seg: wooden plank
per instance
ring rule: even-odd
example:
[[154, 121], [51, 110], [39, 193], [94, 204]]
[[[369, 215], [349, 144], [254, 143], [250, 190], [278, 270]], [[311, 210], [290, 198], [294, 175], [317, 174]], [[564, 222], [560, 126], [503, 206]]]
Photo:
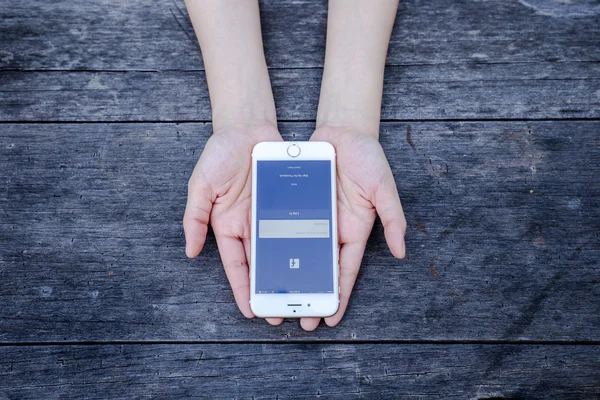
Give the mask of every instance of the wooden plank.
[[[410, 123], [383, 123], [381, 141], [395, 173], [408, 220], [407, 260], [394, 260], [385, 246], [381, 224], [377, 223], [367, 248], [363, 265], [345, 320], [336, 328], [321, 328], [307, 335], [292, 319], [275, 328], [260, 320], [245, 320], [236, 308], [222, 268], [212, 233], [199, 260], [185, 259], [181, 220], [185, 205], [187, 179], [211, 130], [210, 124], [187, 123], [119, 124], [1, 124], [0, 144], [0, 321], [0, 342], [31, 341], [146, 340], [373, 340], [417, 339], [436, 340], [600, 340], [599, 266], [600, 254], [600, 122], [548, 122]], [[312, 123], [283, 123], [281, 129], [285, 138], [308, 139]]]
[[[595, 63], [556, 63], [552, 64], [517, 64], [499, 65], [485, 64], [387, 67], [381, 118], [389, 120], [506, 119], [543, 119], [600, 118], [600, 70]], [[210, 105], [203, 71], [170, 71], [158, 72], [0, 72], [0, 121], [210, 121]], [[322, 70], [317, 69], [271, 70], [271, 77], [279, 118], [283, 120], [312, 120], [316, 115]]]
[[[39, 0], [0, 3], [0, 69], [67, 70], [176, 70], [202, 69], [202, 63], [194, 33], [182, 0], [132, 1], [100, 0], [88, 1], [84, 5], [65, 0], [49, 2]], [[392, 37], [388, 61], [390, 65], [464, 63], [473, 60], [494, 63], [521, 63], [567, 61], [600, 61], [600, 49], [596, 41], [600, 37], [599, 10], [593, 1], [576, 2], [508, 1], [496, 0], [483, 3], [466, 0], [401, 1], [396, 26]], [[326, 23], [326, 0], [301, 0], [281, 2], [266, 0], [261, 2], [263, 29], [266, 55], [269, 66], [277, 68], [323, 66]]]
[[500, 345], [391, 345], [362, 344], [341, 345], [208, 344], [204, 345], [144, 345], [26, 346], [0, 348], [0, 390], [8, 398], [30, 399], [49, 398], [131, 398], [156, 397], [174, 399], [195, 397], [264, 399], [285, 398], [325, 398], [329, 399], [366, 398], [522, 399], [561, 398], [596, 399], [600, 394], [600, 346]]

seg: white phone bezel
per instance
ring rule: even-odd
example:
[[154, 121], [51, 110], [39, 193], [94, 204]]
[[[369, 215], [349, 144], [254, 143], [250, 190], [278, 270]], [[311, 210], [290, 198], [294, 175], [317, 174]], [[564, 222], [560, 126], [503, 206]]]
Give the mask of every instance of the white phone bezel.
[[[311, 317], [326, 317], [335, 314], [339, 306], [339, 255], [337, 221], [336, 159], [334, 146], [327, 142], [311, 141], [313, 142], [260, 142], [254, 148], [252, 154], [252, 202], [250, 280], [250, 306], [255, 315], [261, 317], [284, 317], [288, 318]], [[291, 294], [286, 293], [262, 294], [257, 294], [255, 288], [256, 264], [256, 244], [255, 235], [257, 222], [256, 217], [256, 200], [257, 180], [256, 169], [257, 161], [264, 160], [296, 160], [300, 161], [311, 160], [326, 160], [331, 161], [332, 219], [332, 241], [334, 285], [334, 293], [312, 294], [305, 293]], [[289, 156], [288, 151], [289, 146], [300, 146], [300, 154], [295, 157]]]

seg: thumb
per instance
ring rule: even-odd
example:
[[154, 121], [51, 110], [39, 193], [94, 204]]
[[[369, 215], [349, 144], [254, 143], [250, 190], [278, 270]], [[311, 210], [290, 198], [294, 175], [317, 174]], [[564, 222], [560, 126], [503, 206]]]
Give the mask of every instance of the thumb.
[[214, 200], [211, 189], [205, 180], [196, 178], [194, 173], [188, 184], [188, 197], [183, 222], [186, 244], [186, 255], [190, 258], [196, 257], [201, 251], [205, 243], [211, 211]]
[[375, 193], [375, 208], [382, 222], [386, 241], [393, 255], [398, 258], [405, 258], [405, 245], [404, 238], [406, 230], [406, 222], [396, 185], [392, 172], [389, 168], [382, 183], [377, 189]]

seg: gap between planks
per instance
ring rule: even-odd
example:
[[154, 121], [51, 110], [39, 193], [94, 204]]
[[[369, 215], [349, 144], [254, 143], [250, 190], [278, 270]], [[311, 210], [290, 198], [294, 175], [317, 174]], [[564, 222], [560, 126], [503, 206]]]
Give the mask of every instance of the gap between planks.
[[[513, 119], [509, 118], [484, 118], [480, 119], [472, 118], [419, 119], [381, 119], [380, 123], [434, 123], [457, 122], [556, 122], [595, 122], [600, 121], [600, 118], [592, 117], [575, 117], [573, 118], [517, 118]], [[121, 124], [181, 124], [194, 123], [211, 124], [212, 120], [198, 119], [200, 120], [83, 120], [56, 120], [34, 121], [25, 120], [9, 121], [0, 121], [0, 125], [19, 124]], [[316, 123], [315, 119], [295, 119], [291, 120], [285, 119], [278, 119], [277, 123]]]
[[110, 345], [226, 345], [252, 344], [257, 345], [360, 345], [386, 344], [391, 345], [463, 345], [467, 346], [478, 345], [496, 346], [501, 345], [514, 345], [531, 346], [535, 345], [558, 346], [600, 346], [600, 340], [576, 340], [572, 341], [564, 340], [450, 340], [398, 340], [393, 339], [389, 340], [222, 340], [180, 340], [167, 340], [133, 341], [122, 340], [108, 341], [47, 341], [0, 342], [0, 347], [33, 347], [56, 346], [87, 346]]

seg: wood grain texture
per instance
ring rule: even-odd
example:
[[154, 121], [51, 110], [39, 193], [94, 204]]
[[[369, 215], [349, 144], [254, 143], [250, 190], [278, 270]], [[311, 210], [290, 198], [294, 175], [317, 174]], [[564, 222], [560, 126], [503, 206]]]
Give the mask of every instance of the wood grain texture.
[[[186, 199], [186, 181], [211, 130], [210, 124], [187, 123], [119, 124], [3, 124], [0, 139], [0, 334], [1, 342], [119, 340], [259, 340], [264, 341], [309, 340], [568, 340], [600, 341], [600, 232], [600, 122], [383, 123], [381, 141], [393, 168], [408, 219], [407, 261], [395, 260], [385, 246], [381, 224], [377, 223], [367, 248], [363, 265], [345, 320], [336, 328], [321, 327], [314, 333], [304, 333], [293, 319], [275, 328], [260, 320], [245, 320], [238, 311], [224, 275], [212, 233], [199, 260], [185, 259], [181, 222]], [[308, 139], [312, 126], [308, 123], [283, 123], [281, 129], [285, 138]]]
[[231, 399], [317, 398], [338, 399], [358, 398], [477, 399], [537, 399], [560, 398], [597, 399], [600, 394], [600, 346], [484, 345], [379, 345], [371, 344], [333, 345], [312, 344], [214, 345], [136, 345], [8, 347], [0, 347], [0, 391], [4, 398], [32, 399], [47, 398], [75, 399], [128, 398], [192, 398]]
[[[563, 119], [600, 118], [600, 69], [597, 63], [513, 64], [505, 65], [480, 64], [473, 63], [468, 65], [414, 66], [388, 67], [386, 71], [381, 118], [388, 120], [513, 119]], [[0, 72], [0, 121], [209, 121], [211, 117], [209, 100], [203, 71], [130, 72]], [[322, 72], [319, 68], [292, 70], [271, 70], [271, 78], [279, 120], [315, 120]]]
[[[202, 62], [196, 39], [182, 0], [132, 0], [125, 2], [114, 0], [94, 0], [80, 4], [65, 0], [49, 2], [41, 0], [0, 3], [0, 69], [67, 70], [176, 70], [202, 69]], [[389, 65], [467, 63], [473, 60], [492, 63], [542, 63], [560, 61], [599, 61], [600, 11], [594, 1], [563, 2], [535, 0], [521, 1], [417, 0], [401, 1], [391, 42], [388, 60]], [[261, 2], [261, 15], [266, 57], [269, 66], [275, 68], [308, 68], [323, 66], [327, 10], [326, 0], [294, 1], [278, 1], [266, 0]]]
[[[582, 15], [582, 4], [546, 4], [494, 1], [484, 6], [478, 2], [441, 0], [434, 2], [409, 0], [401, 4], [388, 55], [382, 117], [386, 120], [511, 119], [547, 119], [598, 118], [600, 110], [600, 51], [597, 41], [600, 31], [596, 9], [591, 4]], [[142, 1], [117, 2], [108, 0], [87, 2], [83, 8], [65, 0], [49, 3], [30, 0], [0, 7], [0, 121], [210, 121], [210, 107], [198, 46], [182, 2], [165, 0], [149, 3]], [[277, 105], [278, 117], [283, 120], [311, 120], [315, 118], [320, 84], [326, 19], [326, 3], [320, 1], [262, 2], [262, 14], [265, 45]]]
[[[559, 1], [533, 0], [401, 0], [388, 54], [383, 102], [381, 142], [393, 168], [408, 220], [407, 260], [396, 261], [387, 250], [380, 221], [375, 224], [346, 317], [339, 326], [306, 333], [292, 319], [275, 328], [258, 319], [247, 320], [237, 311], [211, 232], [204, 253], [196, 260], [185, 259], [181, 223], [186, 197], [186, 181], [211, 131], [210, 110], [201, 55], [182, 0], [92, 0], [88, 2], [26, 0], [0, 3], [0, 399], [79, 398], [404, 398], [600, 398], [600, 361], [600, 8], [595, 0]], [[323, 63], [327, 12], [325, 0], [260, 1], [265, 51], [280, 120], [280, 129], [286, 139], [308, 139], [315, 117]]]

